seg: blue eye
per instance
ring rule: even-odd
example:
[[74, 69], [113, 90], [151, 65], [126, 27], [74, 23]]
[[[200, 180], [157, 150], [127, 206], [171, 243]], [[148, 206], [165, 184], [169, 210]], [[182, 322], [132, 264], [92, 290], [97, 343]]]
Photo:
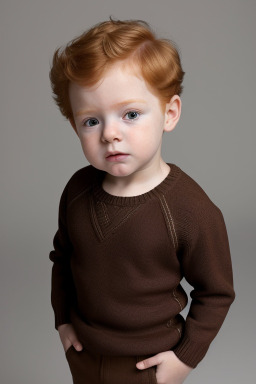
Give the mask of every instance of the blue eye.
[[127, 112], [125, 116], [127, 115], [129, 120], [133, 120], [135, 119], [140, 115], [139, 112], [135, 111], [131, 111]]
[[84, 122], [85, 127], [86, 126], [94, 126], [98, 124], [99, 123], [97, 119], [96, 118], [92, 118], [87, 120]]

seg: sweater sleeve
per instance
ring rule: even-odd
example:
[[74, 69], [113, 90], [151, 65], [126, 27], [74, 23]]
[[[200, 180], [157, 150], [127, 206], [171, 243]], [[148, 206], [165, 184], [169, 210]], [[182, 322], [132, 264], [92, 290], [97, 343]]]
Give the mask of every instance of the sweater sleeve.
[[72, 245], [68, 235], [66, 220], [67, 196], [68, 183], [63, 191], [60, 199], [58, 221], [58, 229], [54, 237], [53, 242], [54, 250], [50, 251], [49, 258], [53, 263], [51, 281], [51, 303], [54, 311], [55, 321], [55, 327], [57, 331], [59, 325], [66, 323], [70, 323], [70, 311], [74, 289], [70, 264], [70, 258], [72, 251]]
[[219, 208], [211, 202], [207, 206], [203, 207], [188, 215], [189, 219], [183, 229], [183, 240], [181, 249], [180, 259], [184, 277], [193, 288], [190, 294], [192, 299], [190, 308], [186, 320], [183, 335], [179, 343], [173, 350], [177, 357], [186, 364], [195, 368], [205, 355], [212, 341], [217, 334], [235, 297], [235, 293], [233, 287], [233, 278], [230, 251], [227, 232], [223, 216]]

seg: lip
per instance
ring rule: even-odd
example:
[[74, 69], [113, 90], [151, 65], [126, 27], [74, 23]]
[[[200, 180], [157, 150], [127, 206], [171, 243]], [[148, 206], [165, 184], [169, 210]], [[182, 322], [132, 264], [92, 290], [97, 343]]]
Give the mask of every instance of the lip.
[[129, 154], [125, 154], [118, 152], [120, 153], [117, 153], [113, 155], [113, 154], [107, 157], [106, 156], [106, 161], [109, 162], [122, 162], [126, 160], [129, 156]]
[[120, 155], [127, 155], [129, 154], [117, 151], [112, 151], [114, 152], [107, 152], [105, 157], [108, 158], [109, 156]]

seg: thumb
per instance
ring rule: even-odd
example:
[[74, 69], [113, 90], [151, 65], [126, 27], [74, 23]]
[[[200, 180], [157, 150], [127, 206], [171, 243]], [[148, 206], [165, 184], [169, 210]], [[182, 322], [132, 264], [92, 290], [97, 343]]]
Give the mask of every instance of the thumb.
[[74, 340], [76, 341], [72, 341], [74, 342], [72, 343], [74, 347], [77, 351], [81, 351], [83, 348], [82, 344], [77, 340]]
[[158, 360], [157, 356], [152, 356], [154, 357], [151, 357], [147, 359], [141, 361], [136, 364], [136, 367], [140, 369], [144, 369], [149, 368], [158, 364], [159, 363]]

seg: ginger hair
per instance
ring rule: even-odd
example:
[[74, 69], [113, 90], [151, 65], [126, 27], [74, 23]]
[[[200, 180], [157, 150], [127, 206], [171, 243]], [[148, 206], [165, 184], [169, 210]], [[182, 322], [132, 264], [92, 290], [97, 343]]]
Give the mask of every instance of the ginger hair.
[[69, 83], [74, 82], [84, 86], [92, 86], [98, 83], [104, 76], [105, 72], [109, 69], [111, 65], [119, 61], [128, 64], [135, 69], [135, 74], [139, 73], [150, 88], [158, 97], [163, 110], [166, 103], [168, 103], [173, 95], [181, 95], [183, 88], [182, 83], [185, 72], [183, 72], [177, 46], [174, 42], [168, 39], [158, 39], [148, 23], [142, 20], [114, 20], [110, 17], [110, 21], [105, 21], [97, 24], [79, 36], [70, 41], [64, 48], [58, 47], [54, 53], [49, 76], [53, 93], [53, 97], [61, 112], [68, 119], [73, 119], [73, 115], [69, 98]]

